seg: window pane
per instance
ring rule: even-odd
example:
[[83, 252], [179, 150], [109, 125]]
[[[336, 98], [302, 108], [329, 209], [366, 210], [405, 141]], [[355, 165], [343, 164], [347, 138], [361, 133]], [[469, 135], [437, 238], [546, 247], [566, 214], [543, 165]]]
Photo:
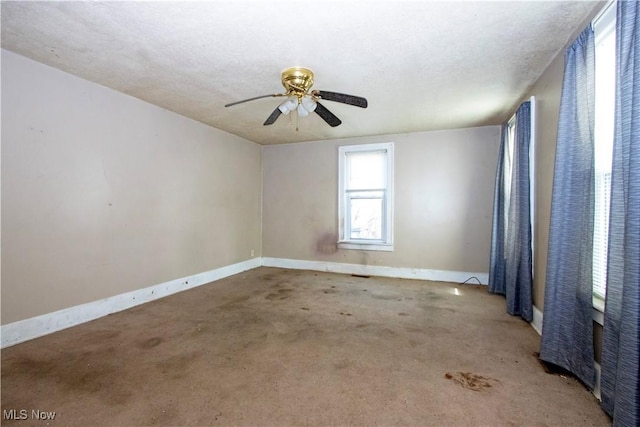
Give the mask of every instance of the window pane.
[[347, 189], [380, 189], [385, 187], [385, 151], [373, 151], [371, 152], [357, 152], [347, 153], [347, 169], [348, 173], [347, 182]]
[[608, 246], [609, 218], [610, 190], [611, 182], [611, 173], [596, 173], [595, 177], [596, 195], [595, 200], [593, 248], [593, 293], [604, 300], [606, 289], [606, 277]]
[[381, 250], [393, 250], [393, 148], [393, 142], [385, 143], [363, 144], [338, 147], [339, 157], [339, 197], [338, 201], [339, 245], [346, 249]]
[[382, 223], [383, 201], [382, 199], [353, 198], [349, 200], [350, 206], [350, 216], [351, 222], [350, 239], [367, 239], [382, 240]]
[[611, 171], [613, 144], [614, 128], [615, 88], [615, 31], [610, 31], [606, 36], [602, 37], [596, 47], [596, 76], [595, 99], [595, 165], [596, 171], [605, 173]]
[[595, 143], [594, 151], [595, 169], [595, 195], [593, 241], [593, 292], [594, 296], [601, 299], [605, 299], [607, 280], [606, 274], [608, 251], [609, 214], [612, 160], [614, 132], [615, 82], [615, 8], [611, 8], [596, 25], [595, 78], [595, 131], [594, 135]]
[[[511, 197], [512, 167], [514, 153], [515, 139], [515, 114], [508, 122], [507, 136], [506, 140], [507, 148], [504, 158], [503, 168], [504, 184], [504, 193], [505, 207], [503, 215], [504, 226], [508, 228], [509, 224], [509, 214]], [[509, 234], [505, 231], [504, 235], [505, 245]]]

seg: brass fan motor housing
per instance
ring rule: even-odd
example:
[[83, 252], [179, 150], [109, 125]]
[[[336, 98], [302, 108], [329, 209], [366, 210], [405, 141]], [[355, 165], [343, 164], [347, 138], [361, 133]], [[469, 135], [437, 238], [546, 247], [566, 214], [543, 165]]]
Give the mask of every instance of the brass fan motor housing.
[[312, 71], [303, 67], [291, 67], [282, 71], [281, 78], [282, 83], [287, 92], [302, 98], [308, 91], [314, 83], [314, 75]]

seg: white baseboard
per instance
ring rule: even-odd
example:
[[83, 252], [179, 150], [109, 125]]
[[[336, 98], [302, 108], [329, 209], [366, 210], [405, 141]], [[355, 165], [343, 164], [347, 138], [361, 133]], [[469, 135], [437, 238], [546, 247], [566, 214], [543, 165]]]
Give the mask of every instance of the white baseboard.
[[539, 335], [542, 335], [543, 315], [542, 311], [540, 311], [534, 304], [533, 309], [533, 318], [531, 324], [530, 322], [531, 326], [537, 331]]
[[[463, 272], [453, 271], [393, 267], [353, 264], [290, 259], [262, 257], [262, 266], [319, 271], [334, 272], [339, 273], [399, 278], [461, 283], [474, 276], [485, 286], [488, 282], [488, 273]], [[478, 284], [474, 281], [468, 281], [472, 284]]]
[[182, 291], [202, 285], [261, 266], [261, 258], [254, 258], [245, 261], [187, 277], [173, 280], [156, 285], [69, 308], [4, 325], [0, 329], [0, 349], [36, 338], [117, 312]]

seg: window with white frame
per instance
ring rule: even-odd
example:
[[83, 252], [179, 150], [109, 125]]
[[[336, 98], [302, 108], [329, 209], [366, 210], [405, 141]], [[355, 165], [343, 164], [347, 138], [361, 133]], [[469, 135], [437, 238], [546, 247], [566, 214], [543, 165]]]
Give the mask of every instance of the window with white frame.
[[[509, 215], [513, 175], [515, 144], [516, 146], [516, 115], [514, 114], [507, 123], [505, 144], [506, 144], [503, 161], [504, 191], [503, 195], [505, 202], [505, 206], [503, 219], [505, 227], [504, 240], [508, 239], [509, 219]], [[536, 116], [536, 99], [533, 95], [529, 100], [530, 104], [530, 132], [529, 151], [528, 155], [529, 159], [529, 182], [530, 204], [530, 219], [535, 218], [535, 168]], [[531, 221], [530, 225], [531, 229], [531, 235], [534, 236], [535, 226], [535, 221]], [[531, 239], [531, 252], [534, 253], [534, 245], [535, 239]], [[534, 260], [532, 257], [532, 275], [534, 272]]]
[[505, 203], [504, 216], [503, 220], [506, 228], [505, 229], [504, 238], [507, 239], [508, 235], [507, 231], [509, 224], [509, 213], [511, 196], [512, 169], [515, 141], [515, 128], [516, 120], [514, 114], [507, 123], [506, 133], [507, 132], [505, 143], [506, 143], [503, 162], [504, 186], [504, 197]]
[[595, 42], [595, 147], [594, 155], [595, 159], [595, 202], [593, 256], [593, 286], [594, 306], [603, 310], [606, 291], [606, 276], [608, 244], [610, 195], [614, 130], [615, 88], [615, 27], [616, 21], [615, 10], [617, 10], [613, 1], [593, 23]]
[[393, 142], [371, 144], [344, 146], [339, 147], [339, 247], [345, 249], [379, 250], [388, 251], [393, 251]]

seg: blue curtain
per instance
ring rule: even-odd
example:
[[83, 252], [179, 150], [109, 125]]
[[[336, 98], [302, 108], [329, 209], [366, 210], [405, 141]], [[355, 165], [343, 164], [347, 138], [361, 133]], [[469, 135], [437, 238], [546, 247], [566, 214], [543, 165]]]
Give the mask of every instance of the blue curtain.
[[552, 198], [543, 323], [540, 358], [575, 373], [589, 388], [594, 388], [595, 376], [593, 346], [592, 289], [593, 230], [594, 212], [594, 132], [595, 50], [593, 29], [589, 25], [567, 50], [565, 57], [565, 69], [561, 99]]
[[609, 253], [603, 339], [601, 388], [602, 406], [613, 418], [614, 426], [640, 426], [640, 197], [640, 8], [637, 2], [618, 1], [617, 7], [616, 42], [616, 98], [609, 237], [608, 249]]
[[489, 276], [489, 292], [505, 295], [506, 291], [506, 272], [505, 249], [506, 223], [506, 208], [505, 199], [507, 196], [505, 186], [505, 178], [504, 174], [505, 166], [505, 151], [508, 150], [508, 124], [503, 124], [501, 134], [501, 142], [498, 156], [498, 160], [494, 191], [493, 217], [492, 222], [492, 233]]
[[[515, 116], [513, 152], [509, 167], [505, 167], [505, 161], [508, 157], [508, 126], [503, 126], [501, 147], [499, 155], [494, 202], [491, 257], [490, 264], [489, 292], [506, 295], [507, 312], [513, 315], [519, 315], [529, 322], [533, 319], [532, 302], [532, 263], [531, 240], [530, 196], [529, 152], [531, 133], [531, 102], [524, 102], [517, 110]], [[510, 182], [509, 190], [504, 187]], [[505, 174], [510, 174], [509, 180]]]

